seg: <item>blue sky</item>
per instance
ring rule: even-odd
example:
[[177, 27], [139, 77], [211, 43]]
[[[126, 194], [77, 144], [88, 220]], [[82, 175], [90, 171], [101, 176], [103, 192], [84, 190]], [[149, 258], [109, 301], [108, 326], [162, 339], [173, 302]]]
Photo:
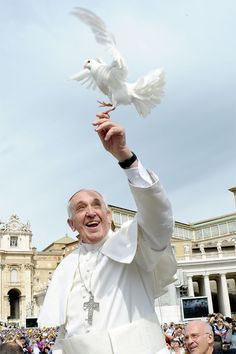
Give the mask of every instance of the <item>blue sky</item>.
[[0, 220], [7, 222], [12, 213], [16, 213], [25, 224], [29, 219], [33, 233], [33, 243], [39, 250], [68, 233], [73, 236], [66, 223], [66, 202], [72, 193], [82, 187], [89, 187], [99, 190], [110, 204], [135, 209], [123, 172], [109, 154], [103, 150], [91, 124], [98, 110], [96, 99], [106, 99], [100, 92], [88, 90], [76, 82], [69, 81], [68, 77], [81, 69], [85, 58], [101, 56], [108, 63], [111, 59], [103, 47], [98, 45], [89, 29], [69, 13], [74, 6], [84, 6], [98, 14], [105, 22], [116, 38], [118, 48], [124, 57], [129, 68], [128, 82], [132, 82], [155, 68], [163, 67], [166, 74], [165, 96], [161, 105], [157, 106], [146, 119], [139, 118], [133, 106], [119, 107], [112, 115], [113, 119], [126, 127], [128, 144], [136, 153], [146, 167], [157, 172], [172, 202], [175, 220], [186, 222], [192, 222], [236, 211], [233, 196], [227, 189], [236, 186], [236, 84], [235, 25], [236, 5], [235, 0], [159, 0], [142, 2], [121, 0], [117, 2], [108, 1], [36, 0], [1, 0], [0, 5], [0, 123]]

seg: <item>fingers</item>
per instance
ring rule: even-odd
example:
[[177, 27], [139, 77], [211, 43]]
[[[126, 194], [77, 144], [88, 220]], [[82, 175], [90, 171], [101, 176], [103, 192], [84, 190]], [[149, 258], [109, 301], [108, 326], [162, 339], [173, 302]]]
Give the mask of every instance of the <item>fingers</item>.
[[111, 118], [110, 117], [109, 114], [103, 112], [103, 113], [98, 114], [96, 115], [97, 119], [91, 123], [93, 124], [91, 125], [97, 126], [101, 124], [102, 122], [107, 121]]
[[106, 133], [104, 140], [106, 141], [110, 140], [113, 136], [122, 136], [124, 135], [124, 131], [121, 129], [119, 128], [121, 127], [113, 127], [109, 129]]
[[101, 118], [94, 122], [93, 121], [93, 125], [97, 127], [96, 128], [95, 130], [99, 135], [102, 140], [107, 141], [113, 137], [116, 136], [121, 136], [119, 137], [125, 136], [125, 132], [124, 128], [116, 123], [115, 123], [109, 119], [105, 118]]
[[109, 111], [105, 112], [104, 112], [96, 114], [96, 117], [100, 118], [98, 119], [104, 118], [109, 119], [110, 118]]
[[96, 129], [94, 129], [98, 132], [103, 130], [107, 131], [113, 128], [115, 128], [120, 131], [123, 131], [124, 129], [123, 127], [107, 118], [100, 118], [100, 119], [94, 122], [93, 123], [94, 126], [96, 126]]

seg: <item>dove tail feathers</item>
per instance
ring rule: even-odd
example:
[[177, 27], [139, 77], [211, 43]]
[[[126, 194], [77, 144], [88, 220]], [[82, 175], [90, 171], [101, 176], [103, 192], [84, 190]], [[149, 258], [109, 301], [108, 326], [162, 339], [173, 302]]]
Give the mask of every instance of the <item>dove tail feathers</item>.
[[137, 111], [142, 117], [146, 117], [151, 111], [155, 106], [161, 102], [161, 98], [164, 94], [164, 90], [163, 90], [165, 83], [164, 77], [164, 73], [162, 69], [157, 69], [144, 76], [139, 78], [133, 85], [133, 92], [134, 92], [133, 96], [132, 101]]

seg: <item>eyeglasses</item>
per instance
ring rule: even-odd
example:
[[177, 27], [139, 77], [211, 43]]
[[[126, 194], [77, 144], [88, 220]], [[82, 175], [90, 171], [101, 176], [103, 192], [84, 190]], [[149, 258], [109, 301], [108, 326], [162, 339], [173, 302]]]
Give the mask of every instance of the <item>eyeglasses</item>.
[[185, 336], [185, 342], [188, 342], [190, 339], [194, 341], [198, 340], [199, 337], [205, 334], [211, 334], [208, 332], [204, 332], [206, 333], [196, 333], [188, 335]]

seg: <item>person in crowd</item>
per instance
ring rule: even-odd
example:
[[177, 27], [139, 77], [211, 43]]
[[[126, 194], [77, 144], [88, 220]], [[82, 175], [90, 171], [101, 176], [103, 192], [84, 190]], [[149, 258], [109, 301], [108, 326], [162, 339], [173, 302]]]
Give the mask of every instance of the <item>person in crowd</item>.
[[107, 114], [103, 113], [98, 115], [93, 125], [105, 149], [118, 161], [119, 165], [125, 172], [128, 178], [130, 188], [137, 206], [137, 213], [135, 218], [121, 226], [119, 230], [114, 232], [111, 230], [112, 216], [101, 194], [93, 189], [83, 189], [75, 193], [70, 199], [68, 205], [68, 223], [73, 231], [79, 232], [80, 242], [79, 247], [62, 261], [55, 271], [48, 289], [38, 321], [41, 326], [60, 326], [60, 331], [55, 346], [55, 352], [70, 354], [110, 354], [115, 352], [121, 354], [147, 354], [168, 353], [162, 331], [156, 315], [154, 299], [159, 295], [166, 285], [172, 282], [176, 269], [176, 262], [170, 246], [170, 240], [173, 230], [173, 218], [170, 204], [157, 176], [143, 167], [140, 161], [127, 145], [125, 131], [123, 127], [111, 120]]
[[[222, 340], [222, 344], [224, 342], [226, 337], [227, 331], [228, 330], [225, 323], [223, 318], [219, 317], [217, 317], [216, 323], [213, 324], [213, 329], [215, 337], [216, 336], [220, 336]], [[228, 327], [228, 324], [227, 325]]]
[[236, 321], [233, 320], [229, 325], [229, 329], [228, 330], [225, 338], [225, 342], [226, 342], [230, 344], [230, 349], [235, 349], [235, 353], [236, 351]]
[[28, 341], [25, 336], [19, 336], [21, 337], [16, 339], [16, 340], [18, 344], [22, 346], [23, 350], [24, 353], [27, 354], [31, 354], [32, 352], [32, 348], [29, 344]]
[[188, 323], [185, 328], [185, 346], [189, 353], [198, 354], [213, 354], [214, 338], [212, 328], [209, 324], [209, 323], [199, 320], [195, 320]]
[[46, 345], [47, 346], [44, 346], [43, 350], [39, 353], [41, 354], [48, 354], [50, 351], [50, 346]]
[[6, 342], [8, 343], [4, 343], [0, 344], [0, 354], [24, 354], [24, 352], [22, 346], [21, 346], [15, 342]]
[[173, 354], [183, 354], [185, 353], [185, 349], [183, 348], [183, 344], [181, 340], [178, 338], [174, 338], [170, 340], [170, 353]]
[[40, 349], [39, 349], [37, 341], [34, 339], [31, 341], [32, 353], [35, 354], [40, 354]]
[[182, 326], [177, 325], [179, 326], [176, 326], [173, 334], [173, 338], [175, 338], [179, 340], [182, 345], [184, 341], [184, 332], [183, 334], [184, 330], [180, 327]]

